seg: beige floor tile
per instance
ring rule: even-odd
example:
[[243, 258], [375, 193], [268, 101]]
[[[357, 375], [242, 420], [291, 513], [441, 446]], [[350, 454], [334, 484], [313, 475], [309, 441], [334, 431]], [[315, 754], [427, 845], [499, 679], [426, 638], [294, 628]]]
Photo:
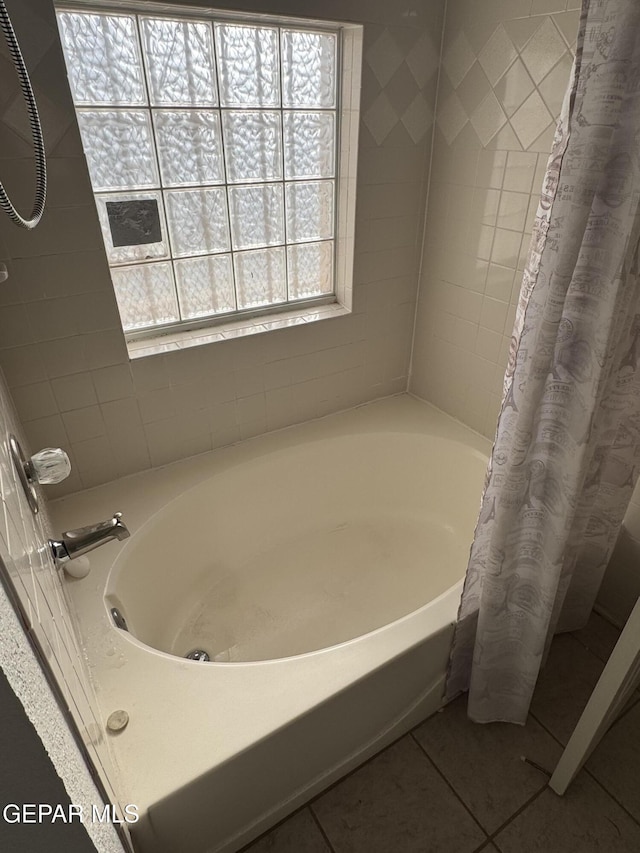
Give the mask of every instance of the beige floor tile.
[[591, 615], [589, 621], [585, 627], [579, 631], [573, 632], [573, 636], [584, 646], [603, 661], [607, 661], [620, 635], [620, 631], [614, 626], [594, 611]]
[[479, 847], [486, 837], [414, 741], [408, 736], [387, 749], [319, 798], [312, 807], [336, 853], [459, 853], [470, 853]]
[[636, 853], [640, 848], [640, 828], [612, 798], [607, 794], [585, 773], [578, 776], [563, 798], [548, 789], [533, 801], [519, 816], [494, 838], [494, 842], [501, 853]]
[[562, 634], [554, 639], [546, 666], [540, 673], [531, 705], [531, 711], [537, 720], [564, 744], [566, 744], [603, 669], [603, 662], [590, 652], [569, 634]]
[[609, 731], [602, 740], [587, 763], [587, 767], [602, 784], [636, 819], [640, 821], [640, 704], [635, 704]]
[[520, 759], [523, 755], [552, 772], [562, 750], [555, 740], [531, 717], [525, 727], [501, 723], [482, 725], [471, 722], [466, 715], [466, 697], [461, 697], [414, 731], [415, 736], [439, 769], [488, 833], [493, 833], [538, 791], [546, 785], [549, 777]]
[[242, 853], [330, 853], [330, 849], [326, 843], [316, 823], [308, 808], [296, 813], [277, 827], [245, 849]]

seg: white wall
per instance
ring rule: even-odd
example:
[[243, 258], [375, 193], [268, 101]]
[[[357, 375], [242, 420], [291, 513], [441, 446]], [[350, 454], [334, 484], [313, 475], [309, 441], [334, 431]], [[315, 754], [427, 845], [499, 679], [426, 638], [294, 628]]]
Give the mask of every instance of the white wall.
[[533, 221], [556, 122], [568, 82], [579, 19], [580, 0], [448, 0], [438, 97], [431, 184], [409, 390], [428, 400], [490, 438], [494, 435], [510, 338]]
[[[47, 543], [49, 532], [46, 511], [33, 516], [18, 480], [8, 449], [8, 437], [12, 432], [20, 438], [22, 433], [0, 370], [0, 560], [18, 597], [26, 627], [36, 640], [60, 689], [86, 748], [112, 801], [116, 802], [109, 780], [113, 773], [103, 723], [100, 718], [65, 597], [63, 582], [53, 563]], [[0, 583], [0, 666], [40, 737], [73, 803], [82, 804], [89, 815], [92, 804], [100, 805], [102, 800], [67, 723], [53, 694], [11, 601]], [[112, 825], [87, 824], [87, 829], [98, 850], [105, 853], [123, 850]], [[3, 766], [3, 773], [11, 772], [9, 767]]]
[[[219, 6], [356, 21], [365, 24], [356, 224], [353, 315], [128, 362], [65, 72], [51, 0], [9, 0], [42, 113], [50, 166], [49, 206], [40, 227], [33, 233], [20, 232], [0, 222], [0, 258], [7, 261], [11, 277], [0, 289], [0, 361], [32, 445], [55, 444], [69, 449], [74, 469], [72, 478], [52, 493], [59, 495], [217, 447], [247, 437], [405, 389], [407, 383], [430, 150], [444, 0], [411, 0], [398, 6], [396, 0], [287, 0], [223, 3]], [[0, 169], [10, 189], [27, 205], [33, 178], [30, 137], [15, 86], [0, 89]], [[0, 55], [0, 79], [13, 79], [7, 59]]]

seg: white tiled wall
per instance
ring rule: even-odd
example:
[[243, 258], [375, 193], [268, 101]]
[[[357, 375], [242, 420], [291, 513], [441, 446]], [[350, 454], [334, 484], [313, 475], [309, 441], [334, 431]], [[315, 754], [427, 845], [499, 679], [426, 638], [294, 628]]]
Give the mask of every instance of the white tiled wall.
[[[553, 130], [568, 81], [579, 20], [579, 0], [485, 0], [448, 0], [437, 108], [431, 183], [409, 389], [493, 439], [516, 304], [536, 205], [543, 178]], [[625, 525], [601, 587], [597, 603], [617, 623], [623, 625], [640, 593], [640, 492], [638, 488], [626, 514]]]
[[514, 315], [533, 221], [555, 125], [569, 78], [579, 19], [579, 0], [485, 0], [448, 0], [438, 96], [431, 182], [415, 333], [410, 389], [489, 437], [493, 438]]
[[[54, 565], [47, 543], [50, 533], [45, 507], [37, 516], [32, 513], [18, 479], [8, 448], [8, 436], [13, 433], [21, 438], [21, 429], [0, 370], [0, 556], [21, 603], [21, 607], [28, 623], [28, 630], [35, 637], [60, 688], [67, 706], [77, 725], [86, 747], [112, 801], [117, 802], [110, 783], [114, 773], [106, 741], [104, 726], [97, 714], [97, 707], [81, 649], [78, 644], [61, 577]], [[35, 697], [36, 706], [39, 691], [48, 691], [48, 686], [42, 674], [40, 685], [33, 683], [28, 686]], [[9, 643], [10, 625], [2, 623], [2, 643]], [[110, 849], [120, 849], [115, 834]], [[20, 637], [14, 639], [17, 652]], [[0, 596], [4, 597], [4, 590], [0, 585]]]
[[[365, 24], [356, 222], [353, 314], [129, 361], [119, 320], [67, 83], [51, 0], [12, 0], [11, 7], [42, 112], [50, 166], [49, 206], [40, 228], [29, 234], [0, 221], [0, 259], [6, 260], [11, 279], [0, 287], [0, 360], [31, 444], [57, 444], [69, 449], [75, 473], [54, 494], [89, 487], [117, 477], [405, 389], [407, 382], [424, 214], [444, 0], [414, 0], [398, 5], [396, 0], [276, 0], [268, 2], [201, 3], [254, 11], [329, 18]], [[8, 188], [28, 207], [33, 180], [29, 134], [15, 87], [0, 90], [0, 167]], [[0, 53], [0, 76], [12, 79], [7, 59]]]

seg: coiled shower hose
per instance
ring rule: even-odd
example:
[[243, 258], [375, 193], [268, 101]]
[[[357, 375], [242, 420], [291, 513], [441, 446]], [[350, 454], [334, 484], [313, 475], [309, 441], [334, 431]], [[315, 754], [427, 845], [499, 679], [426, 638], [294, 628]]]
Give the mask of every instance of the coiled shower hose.
[[34, 148], [36, 172], [36, 187], [33, 208], [29, 218], [25, 218], [19, 214], [10, 199], [2, 184], [0, 182], [0, 206], [18, 226], [28, 229], [34, 229], [39, 222], [44, 211], [46, 195], [46, 160], [43, 136], [36, 103], [27, 70], [4, 0], [0, 0], [0, 26], [3, 32], [17, 72], [20, 84], [27, 108]]

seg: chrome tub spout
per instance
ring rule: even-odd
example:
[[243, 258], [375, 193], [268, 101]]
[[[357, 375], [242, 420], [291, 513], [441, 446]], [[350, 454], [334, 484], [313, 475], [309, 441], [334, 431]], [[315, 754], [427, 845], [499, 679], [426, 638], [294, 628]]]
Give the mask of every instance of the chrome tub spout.
[[65, 562], [76, 558], [114, 539], [122, 541], [131, 535], [123, 520], [121, 512], [116, 512], [111, 519], [92, 525], [64, 532], [60, 540], [49, 539], [49, 543], [55, 559], [60, 562]]

